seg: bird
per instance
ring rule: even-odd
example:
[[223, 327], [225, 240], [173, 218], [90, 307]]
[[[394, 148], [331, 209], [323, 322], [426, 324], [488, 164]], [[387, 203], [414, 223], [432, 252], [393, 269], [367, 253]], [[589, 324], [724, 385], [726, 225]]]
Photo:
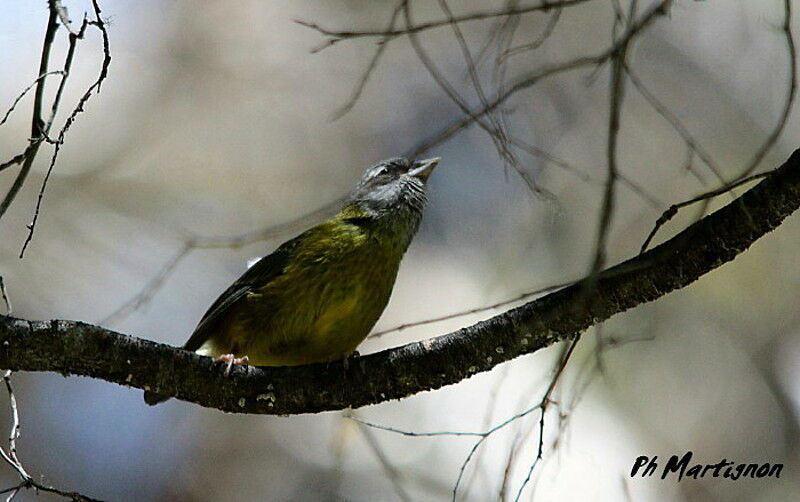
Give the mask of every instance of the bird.
[[[290, 366], [347, 359], [367, 336], [388, 303], [402, 258], [418, 229], [426, 202], [427, 180], [440, 161], [439, 157], [421, 160], [398, 157], [382, 161], [368, 168], [337, 214], [279, 246], [275, 251], [259, 260], [219, 296], [202, 317], [183, 349], [228, 363], [227, 373], [236, 362], [260, 366]], [[170, 398], [154, 390], [144, 393], [144, 401], [152, 406]]]

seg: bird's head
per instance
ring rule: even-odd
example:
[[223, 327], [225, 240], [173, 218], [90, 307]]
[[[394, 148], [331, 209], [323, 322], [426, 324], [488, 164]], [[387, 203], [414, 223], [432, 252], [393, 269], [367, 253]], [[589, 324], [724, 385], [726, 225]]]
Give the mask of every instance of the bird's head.
[[440, 158], [434, 158], [416, 161], [399, 157], [382, 161], [366, 170], [358, 184], [350, 196], [350, 200], [375, 217], [379, 217], [405, 213], [420, 215], [426, 201], [425, 190], [425, 184], [429, 176], [438, 163]]

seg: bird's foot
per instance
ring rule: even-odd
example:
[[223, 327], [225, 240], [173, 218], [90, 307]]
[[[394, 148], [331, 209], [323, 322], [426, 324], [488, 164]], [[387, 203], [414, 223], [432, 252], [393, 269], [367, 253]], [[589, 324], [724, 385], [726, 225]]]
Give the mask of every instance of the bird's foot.
[[249, 359], [246, 355], [240, 358], [236, 358], [234, 354], [225, 354], [218, 357], [215, 361], [226, 363], [226, 368], [224, 372], [224, 376], [229, 376], [231, 372], [232, 368], [234, 364], [241, 364], [246, 365], [249, 363]]

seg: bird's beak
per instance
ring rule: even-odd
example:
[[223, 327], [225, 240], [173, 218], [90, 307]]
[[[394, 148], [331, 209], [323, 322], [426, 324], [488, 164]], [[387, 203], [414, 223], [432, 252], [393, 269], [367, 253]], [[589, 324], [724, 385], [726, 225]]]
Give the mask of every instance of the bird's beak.
[[415, 161], [414, 166], [408, 173], [408, 175], [418, 178], [425, 182], [433, 170], [438, 164], [440, 160], [440, 157], [434, 157], [436, 158], [424, 159], [426, 160]]

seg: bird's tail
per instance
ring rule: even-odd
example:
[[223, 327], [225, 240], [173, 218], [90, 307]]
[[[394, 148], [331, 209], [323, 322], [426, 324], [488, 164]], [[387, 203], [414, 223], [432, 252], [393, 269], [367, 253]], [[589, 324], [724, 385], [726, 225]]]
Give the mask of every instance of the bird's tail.
[[145, 403], [151, 406], [161, 403], [170, 399], [170, 396], [163, 395], [158, 393], [149, 391], [144, 391], [144, 399]]

